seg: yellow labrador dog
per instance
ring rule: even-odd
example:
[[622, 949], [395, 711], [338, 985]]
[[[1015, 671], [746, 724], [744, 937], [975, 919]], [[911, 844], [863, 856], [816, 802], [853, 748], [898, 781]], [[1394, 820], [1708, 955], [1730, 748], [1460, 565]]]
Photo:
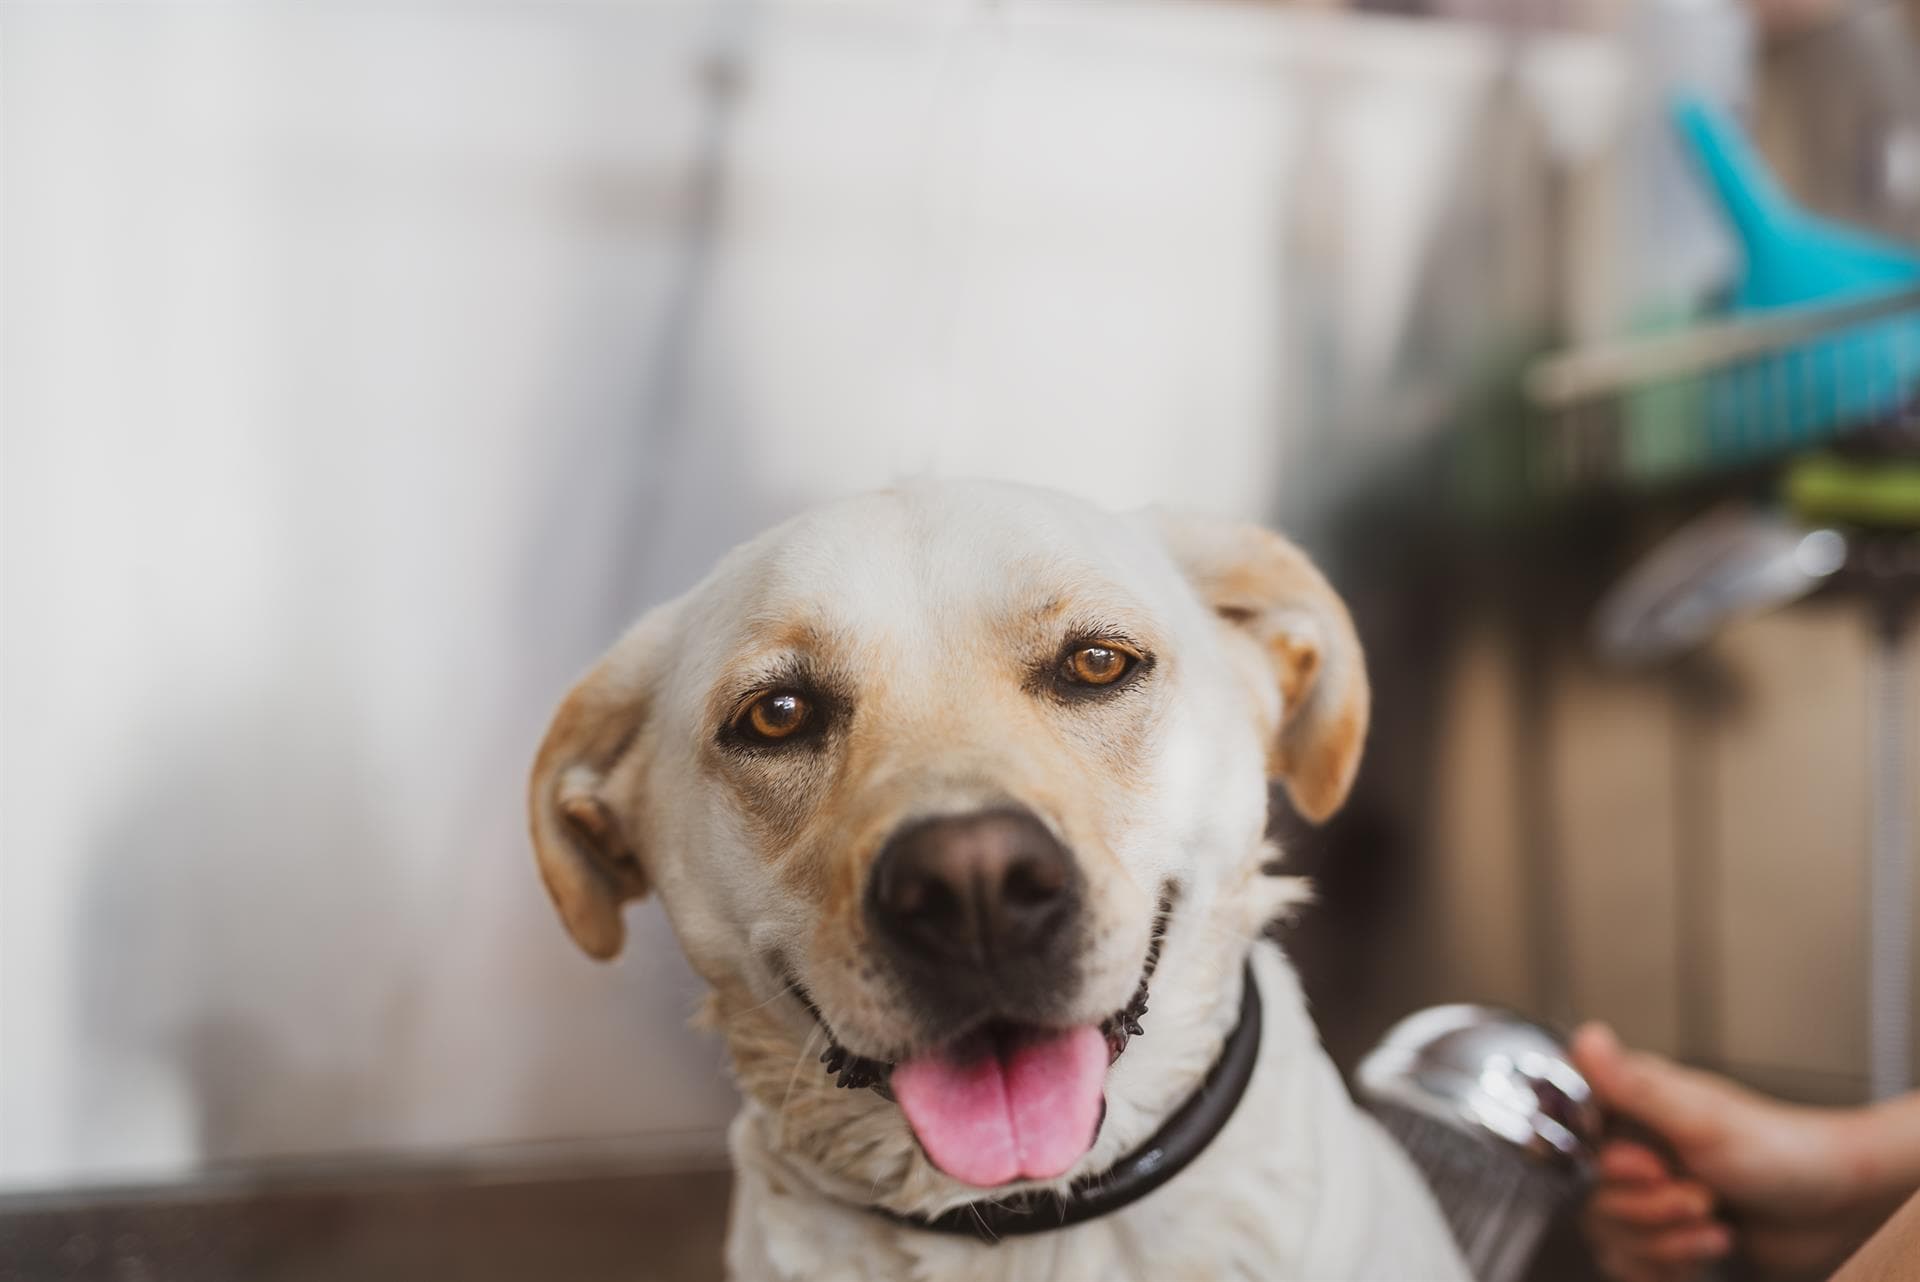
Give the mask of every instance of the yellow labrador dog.
[[710, 994], [709, 1019], [726, 1040], [746, 1103], [730, 1133], [737, 1174], [727, 1265], [737, 1279], [1455, 1279], [1466, 1273], [1435, 1207], [1400, 1152], [1351, 1102], [1311, 1027], [1292, 971], [1261, 930], [1302, 896], [1298, 882], [1263, 871], [1277, 855], [1264, 835], [1270, 777], [1315, 821], [1342, 805], [1363, 748], [1369, 699], [1362, 655], [1345, 607], [1297, 548], [1261, 528], [1152, 513], [1117, 515], [1035, 488], [942, 482], [856, 498], [804, 515], [732, 552], [698, 588], [646, 616], [566, 695], [531, 775], [531, 824], [541, 873], [567, 927], [586, 953], [609, 959], [623, 946], [622, 902], [655, 890]]

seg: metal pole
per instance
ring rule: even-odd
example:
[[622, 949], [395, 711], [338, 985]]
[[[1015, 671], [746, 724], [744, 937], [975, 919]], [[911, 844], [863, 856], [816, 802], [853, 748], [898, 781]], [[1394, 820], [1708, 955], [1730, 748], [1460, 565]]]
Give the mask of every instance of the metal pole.
[[1903, 603], [1889, 601], [1881, 609], [1869, 674], [1871, 707], [1872, 833], [1869, 878], [1869, 1083], [1871, 1099], [1884, 1099], [1907, 1092], [1912, 1086], [1911, 1041], [1912, 874], [1911, 781], [1907, 749], [1908, 705], [1903, 643], [1907, 613]]

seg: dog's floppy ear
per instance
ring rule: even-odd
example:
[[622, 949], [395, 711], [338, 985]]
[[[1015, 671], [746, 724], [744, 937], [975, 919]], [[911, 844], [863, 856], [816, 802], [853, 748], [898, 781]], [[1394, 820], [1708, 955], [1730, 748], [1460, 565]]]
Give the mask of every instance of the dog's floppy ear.
[[651, 615], [635, 627], [571, 689], [554, 715], [533, 766], [529, 788], [530, 828], [541, 876], [572, 937], [585, 952], [598, 959], [611, 959], [622, 950], [625, 934], [620, 905], [647, 892], [649, 885], [635, 828], [639, 816], [638, 773], [621, 771], [622, 794], [616, 798], [610, 787], [616, 767], [638, 750], [646, 717], [660, 621]]
[[1328, 819], [1344, 802], [1357, 771], [1369, 719], [1370, 695], [1361, 648], [1346, 606], [1306, 555], [1281, 536], [1251, 524], [1155, 512], [1165, 541], [1196, 591], [1233, 633], [1253, 643], [1264, 665], [1256, 695], [1269, 735], [1268, 775], [1283, 781], [1296, 808], [1314, 823]]

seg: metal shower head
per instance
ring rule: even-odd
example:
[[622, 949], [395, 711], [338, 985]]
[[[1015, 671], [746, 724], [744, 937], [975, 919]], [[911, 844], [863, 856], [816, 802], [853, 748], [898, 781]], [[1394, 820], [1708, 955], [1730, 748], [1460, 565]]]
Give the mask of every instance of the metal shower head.
[[1470, 1267], [1480, 1282], [1512, 1282], [1523, 1274], [1552, 1216], [1586, 1190], [1604, 1119], [1590, 1085], [1571, 1063], [1564, 1045], [1544, 1029], [1508, 1011], [1463, 1004], [1423, 1009], [1397, 1023], [1358, 1067], [1359, 1093], [1405, 1148], [1431, 1185]]
[[1704, 643], [1731, 619], [1775, 609], [1812, 592], [1846, 563], [1847, 539], [1833, 528], [1810, 528], [1784, 515], [1737, 507], [1712, 510], [1673, 533], [1608, 594], [1598, 610], [1594, 631], [1598, 649], [1606, 660], [1624, 665], [1660, 662]]

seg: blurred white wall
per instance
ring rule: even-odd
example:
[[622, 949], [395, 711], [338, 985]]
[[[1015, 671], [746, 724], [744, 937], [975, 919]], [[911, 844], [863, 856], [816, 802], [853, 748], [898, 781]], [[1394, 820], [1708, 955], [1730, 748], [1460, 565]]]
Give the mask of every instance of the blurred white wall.
[[[656, 905], [637, 907], [627, 957], [603, 969], [573, 953], [536, 882], [522, 832], [523, 769], [563, 686], [638, 610], [687, 586], [726, 545], [812, 501], [928, 471], [1053, 482], [1119, 505], [1157, 500], [1259, 516], [1278, 492], [1314, 363], [1333, 350], [1359, 379], [1390, 355], [1428, 234], [1498, 58], [1490, 41], [1401, 24], [1149, 4], [659, 0], [546, 6], [10, 6], [4, 18], [4, 852], [0, 854], [0, 1183], [157, 1175], [216, 1161], [627, 1135], [663, 1148], [710, 1149], [731, 1107], [716, 1045], [682, 1028], [697, 995]], [[1331, 312], [1290, 307], [1305, 243]]]

